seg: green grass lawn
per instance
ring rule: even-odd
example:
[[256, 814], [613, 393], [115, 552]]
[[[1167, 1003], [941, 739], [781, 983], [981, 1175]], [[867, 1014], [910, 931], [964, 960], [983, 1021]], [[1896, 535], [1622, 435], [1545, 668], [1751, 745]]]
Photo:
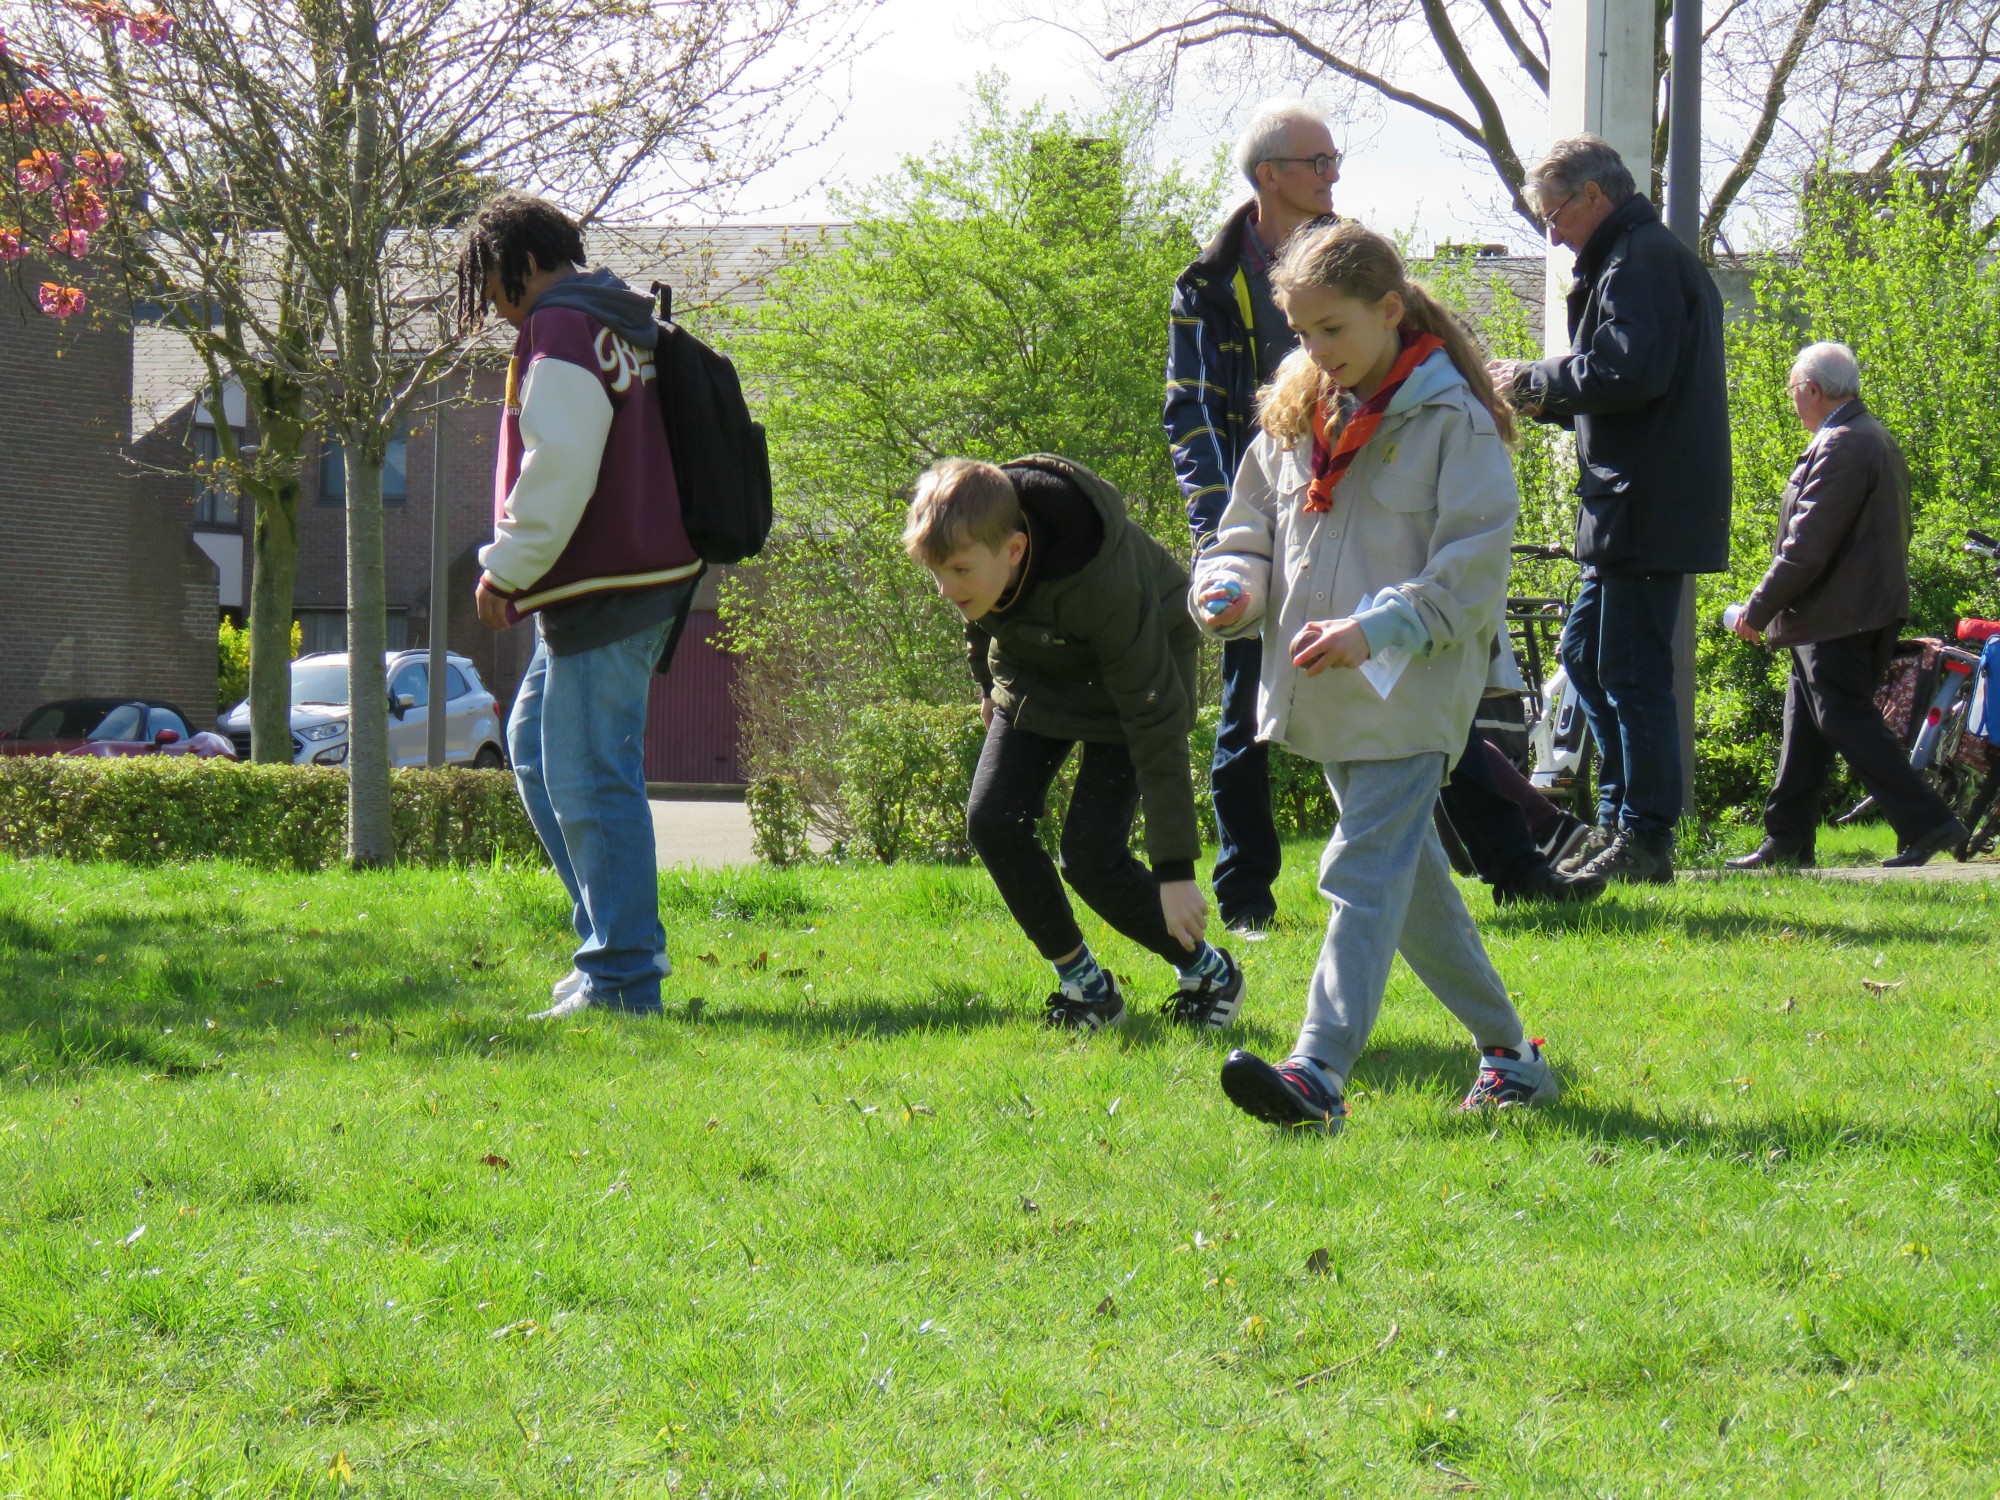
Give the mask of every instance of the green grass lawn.
[[357, 1496], [1990, 1496], [2000, 1490], [2000, 947], [1988, 884], [1866, 886], [1783, 879], [1692, 880], [1556, 917], [1472, 902], [1501, 969], [1567, 1081], [1565, 1102], [1536, 1114], [1459, 1118], [1473, 1058], [1448, 1018], [1400, 968], [1341, 1140], [1284, 1139], [1236, 1114], [1214, 1084], [1230, 1041], [1282, 1053], [1296, 1024], [1323, 917], [1305, 845], [1290, 851], [1279, 932], [1244, 951], [1252, 999], [1233, 1039], [1190, 1039], [1158, 1021], [1164, 970], [1091, 930], [1140, 1003], [1124, 1031], [1081, 1043], [1036, 1029], [1048, 980], [977, 869], [751, 871], [662, 879], [673, 958], [666, 1021], [525, 1022], [566, 964], [566, 917], [551, 876], [510, 870], [287, 877], [238, 868], [0, 865], [0, 1497]]

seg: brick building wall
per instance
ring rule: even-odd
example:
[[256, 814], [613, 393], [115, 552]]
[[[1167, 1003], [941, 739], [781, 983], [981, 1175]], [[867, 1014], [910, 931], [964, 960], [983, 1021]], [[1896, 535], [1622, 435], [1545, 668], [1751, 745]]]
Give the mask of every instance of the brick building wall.
[[[54, 698], [100, 694], [156, 697], [177, 703], [198, 727], [213, 723], [217, 664], [215, 569], [192, 541], [181, 506], [140, 482], [127, 453], [132, 373], [130, 321], [101, 308], [63, 324], [40, 313], [11, 281], [0, 280], [0, 533], [0, 614], [6, 649], [0, 652], [0, 727], [13, 728], [32, 707]], [[21, 281], [31, 288], [39, 277], [30, 268]]]

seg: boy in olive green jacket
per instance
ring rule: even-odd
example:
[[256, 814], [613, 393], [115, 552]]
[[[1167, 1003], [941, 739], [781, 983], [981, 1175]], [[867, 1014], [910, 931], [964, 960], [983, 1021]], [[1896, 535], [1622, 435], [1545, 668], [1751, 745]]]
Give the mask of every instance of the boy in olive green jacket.
[[[1188, 572], [1128, 516], [1120, 493], [1085, 467], [1054, 456], [1035, 455], [1001, 466], [962, 459], [942, 460], [919, 477], [906, 525], [904, 544], [962, 616], [987, 731], [967, 810], [969, 837], [1018, 923], [1057, 972], [1058, 988], [1047, 1000], [1048, 1025], [1085, 1031], [1118, 1025], [1126, 1012], [1118, 985], [1090, 953], [1063, 888], [1064, 879], [1109, 926], [1173, 964], [1179, 980], [1164, 1009], [1179, 1023], [1216, 1029], [1228, 1026], [1242, 1005], [1243, 977], [1233, 957], [1203, 940], [1207, 911], [1193, 872], [1200, 848], [1188, 756], [1198, 634], [1184, 607]], [[1060, 842], [1060, 878], [1036, 831], [1049, 787], [1077, 743], [1084, 747]], [[1135, 815], [1143, 802], [1150, 869], [1128, 847]]]

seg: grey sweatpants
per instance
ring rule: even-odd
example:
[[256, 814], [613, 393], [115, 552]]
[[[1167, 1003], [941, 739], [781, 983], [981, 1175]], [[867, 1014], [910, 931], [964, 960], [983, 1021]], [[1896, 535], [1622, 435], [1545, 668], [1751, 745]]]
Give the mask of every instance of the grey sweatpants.
[[1321, 862], [1319, 888], [1332, 904], [1328, 930], [1310, 986], [1306, 1017], [1295, 1053], [1310, 1056], [1346, 1081], [1378, 1018], [1394, 955], [1399, 951], [1416, 975], [1468, 1029], [1477, 1045], [1518, 1047], [1524, 1040], [1523, 1027], [1460, 896], [1431, 818], [1446, 768], [1446, 755], [1435, 753], [1394, 760], [1330, 762], [1323, 767], [1339, 810], [1338, 824]]

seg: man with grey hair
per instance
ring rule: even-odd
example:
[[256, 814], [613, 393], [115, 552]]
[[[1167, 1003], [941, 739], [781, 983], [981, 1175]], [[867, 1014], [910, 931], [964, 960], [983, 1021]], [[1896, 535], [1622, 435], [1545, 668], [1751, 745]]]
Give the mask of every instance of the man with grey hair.
[[1674, 838], [1684, 796], [1672, 648], [1687, 574], [1724, 571], [1728, 563], [1731, 469], [1720, 295], [1695, 254], [1664, 226], [1613, 147], [1587, 134], [1558, 141], [1529, 175], [1528, 192], [1551, 240], [1576, 252], [1576, 279], [1568, 295], [1569, 353], [1535, 362], [1497, 361], [1490, 367], [1497, 386], [1526, 415], [1574, 429], [1580, 470], [1576, 553], [1584, 578], [1566, 624], [1559, 651], [1599, 748], [1597, 828], [1564, 868], [1622, 881], [1671, 882]]
[[1776, 781], [1764, 807], [1765, 837], [1757, 851], [1727, 863], [1740, 871], [1812, 865], [1822, 797], [1836, 751], [1845, 758], [1896, 831], [1900, 850], [1887, 866], [1917, 866], [1969, 836], [1949, 807], [1912, 768], [1873, 700], [1908, 612], [1909, 477], [1899, 444], [1860, 399], [1858, 365], [1850, 348], [1821, 341], [1800, 353], [1787, 380], [1794, 411], [1813, 438], [1794, 469], [1781, 502], [1773, 561], [1749, 600], [1735, 612], [1733, 628], [1742, 639], [1789, 647], [1793, 656]]
[[[1297, 343], [1271, 291], [1269, 271], [1284, 243], [1299, 227], [1328, 217], [1341, 158], [1322, 114], [1301, 102], [1277, 101], [1260, 107], [1236, 143], [1234, 161], [1253, 192], [1176, 282], [1171, 304], [1164, 421], [1197, 550], [1214, 536], [1229, 496], [1229, 487], [1254, 434], [1255, 393]], [[1217, 821], [1219, 850], [1213, 884], [1219, 915], [1226, 928], [1255, 931], [1266, 928], [1275, 912], [1274, 882], [1279, 871], [1280, 849], [1271, 809], [1267, 746], [1255, 740], [1261, 648], [1255, 637], [1224, 644], [1221, 712], [1211, 773], [1211, 797]]]

